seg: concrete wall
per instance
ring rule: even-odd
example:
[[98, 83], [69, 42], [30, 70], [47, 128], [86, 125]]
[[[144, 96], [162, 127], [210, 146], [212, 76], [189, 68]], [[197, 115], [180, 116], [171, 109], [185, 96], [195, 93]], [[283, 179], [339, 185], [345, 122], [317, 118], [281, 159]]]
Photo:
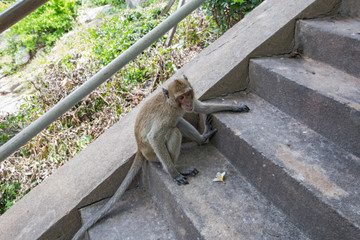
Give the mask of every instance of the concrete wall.
[[[138, 106], [79, 154], [49, 177], [4, 214], [0, 218], [0, 240], [19, 239], [70, 239], [79, 227], [81, 223], [77, 209], [109, 196], [116, 190], [130, 165], [133, 156], [136, 151], [136, 146], [133, 131], [134, 120], [139, 108]], [[292, 52], [296, 18], [311, 18], [321, 15], [333, 13], [340, 2], [336, 0], [307, 0], [297, 1], [267, 0], [214, 43], [176, 73], [170, 80], [186, 74], [194, 86], [197, 95], [201, 98], [210, 98], [247, 88], [248, 61], [250, 57], [257, 57]]]

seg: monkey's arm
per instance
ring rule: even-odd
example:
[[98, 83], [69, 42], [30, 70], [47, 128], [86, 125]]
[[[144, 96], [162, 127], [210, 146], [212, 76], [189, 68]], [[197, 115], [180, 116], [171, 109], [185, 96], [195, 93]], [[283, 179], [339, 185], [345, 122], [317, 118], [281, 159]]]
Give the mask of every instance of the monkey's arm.
[[194, 112], [199, 113], [203, 113], [208, 114], [216, 112], [225, 111], [245, 112], [251, 111], [247, 105], [243, 104], [224, 104], [210, 103], [206, 103], [202, 102], [197, 99], [194, 99]]
[[204, 144], [218, 131], [215, 129], [211, 129], [211, 121], [212, 119], [210, 115], [207, 115], [205, 121], [205, 128], [202, 136], [199, 132], [194, 126], [184, 119], [182, 118], [181, 117], [177, 125], [177, 126], [182, 134], [184, 136], [194, 141], [200, 145]]
[[[158, 159], [161, 163], [166, 172], [169, 174], [178, 185], [184, 184], [188, 184], [186, 177], [181, 174], [176, 168], [174, 163], [177, 159], [172, 159], [169, 149], [171, 149], [175, 152], [178, 152], [172, 154], [174, 158], [178, 157], [178, 154], [180, 149], [181, 135], [178, 129], [176, 128], [166, 135], [163, 130], [156, 130], [152, 129], [147, 136], [147, 138], [150, 144]], [[166, 146], [166, 143], [169, 143], [173, 145], [179, 145], [177, 146]], [[179, 139], [173, 139], [177, 137], [174, 131], [177, 131]]]

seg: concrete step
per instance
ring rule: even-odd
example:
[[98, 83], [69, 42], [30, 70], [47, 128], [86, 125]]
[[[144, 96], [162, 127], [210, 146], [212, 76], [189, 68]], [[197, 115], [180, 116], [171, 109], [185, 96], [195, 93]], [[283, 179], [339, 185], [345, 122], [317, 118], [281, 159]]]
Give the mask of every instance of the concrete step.
[[257, 94], [290, 115], [302, 121], [315, 130], [360, 157], [360, 79], [341, 71], [326, 64], [307, 58], [262, 58], [251, 60], [249, 68], [250, 84], [250, 88]]
[[[159, 239], [164, 240], [168, 239], [171, 240], [176, 239], [172, 229], [162, 215], [158, 211], [151, 198], [143, 189], [140, 187], [126, 191], [124, 196], [105, 217], [103, 220], [101, 220], [89, 230], [85, 239], [92, 240], [112, 240], [116, 239], [139, 240]], [[88, 221], [96, 211], [98, 211], [103, 207], [107, 200], [106, 199], [91, 205], [80, 210], [81, 216], [83, 222]]]
[[[155, 201], [166, 216], [177, 234], [176, 239], [235, 239], [239, 240], [278, 239], [308, 239], [305, 235], [290, 223], [289, 219], [244, 179], [243, 177], [216, 148], [209, 144], [202, 146], [192, 146], [181, 150], [180, 164], [195, 166], [200, 172], [195, 178], [188, 178], [190, 184], [183, 186], [177, 186], [161, 168], [159, 164], [150, 163], [146, 171], [148, 189], [152, 194]], [[226, 172], [225, 182], [213, 182], [217, 172]]]
[[331, 19], [299, 20], [297, 23], [297, 34], [298, 50], [304, 54], [304, 55], [329, 64], [337, 68], [355, 76], [360, 77], [360, 18], [352, 18], [350, 19]]
[[[213, 124], [218, 130], [211, 142], [226, 156], [239, 171], [271, 201], [289, 216], [291, 220], [311, 237], [315, 239], [360, 239], [360, 159], [352, 154], [346, 151], [300, 122], [296, 120], [254, 94], [249, 94], [245, 97], [239, 94], [225, 98], [223, 102], [241, 102], [246, 104], [250, 107], [251, 111], [245, 114], [219, 113], [214, 115]], [[278, 86], [268, 87], [269, 90]]]

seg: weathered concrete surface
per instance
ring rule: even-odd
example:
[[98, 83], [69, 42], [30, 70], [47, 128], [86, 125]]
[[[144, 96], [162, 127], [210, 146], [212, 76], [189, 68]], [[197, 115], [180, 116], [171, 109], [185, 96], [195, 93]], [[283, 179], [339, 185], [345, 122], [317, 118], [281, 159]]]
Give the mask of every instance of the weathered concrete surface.
[[[0, 218], [0, 239], [69, 239], [80, 226], [80, 219], [77, 209], [88, 204], [111, 195], [119, 185], [127, 169], [121, 167], [124, 163], [128, 168], [129, 162], [136, 150], [135, 142], [133, 138], [133, 125], [136, 114], [139, 108], [137, 108], [87, 148], [28, 194]], [[197, 96], [204, 98], [214, 97], [224, 93], [236, 91], [246, 87], [248, 57], [276, 54], [291, 51], [293, 43], [294, 23], [296, 18], [317, 16], [321, 14], [326, 14], [335, 9], [338, 0], [317, 0], [289, 1], [267, 0], [219, 40], [210, 46], [193, 61], [185, 66], [173, 76], [170, 80], [186, 74], [194, 86]]]
[[[105, 217], [89, 230], [88, 237], [89, 240], [99, 240], [97, 239], [108, 240], [122, 239], [131, 240], [147, 240], [152, 239], [171, 240], [176, 239], [171, 227], [166, 220], [157, 209], [150, 196], [141, 188], [136, 188], [125, 192], [124, 196]], [[81, 209], [81, 214], [83, 222], [89, 221], [92, 216], [103, 207], [108, 199], [106, 199], [90, 206]]]
[[[235, 239], [239, 240], [278, 239], [298, 240], [303, 239], [308, 239], [305, 235], [292, 225], [287, 217], [277, 209], [253, 187], [245, 181], [242, 175], [211, 145], [195, 146], [188, 149], [182, 149], [178, 164], [187, 166], [191, 165], [196, 167], [200, 172], [195, 178], [188, 178], [190, 184], [183, 186], [177, 186], [168, 175], [157, 164], [150, 164], [147, 172], [148, 178], [148, 187], [153, 194], [153, 199], [168, 218], [173, 229], [177, 229], [177, 235], [175, 239], [181, 240], [196, 239]], [[225, 183], [219, 182], [213, 182], [217, 172], [226, 172]]]
[[360, 196], [359, 192], [360, 180], [359, 176], [360, 170], [360, 159], [340, 148], [326, 138], [320, 135], [303, 124], [297, 121], [254, 94], [249, 94], [245, 97], [239, 96], [230, 96], [226, 101], [231, 103], [235, 100], [246, 104], [251, 108], [250, 112], [245, 114], [219, 113], [214, 115], [213, 124], [218, 130], [211, 142], [231, 161], [238, 170], [272, 202], [286, 213], [294, 223], [312, 238], [317, 239], [360, 239]]
[[294, 38], [295, 20], [299, 18], [312, 18], [316, 16], [333, 13], [339, 5], [340, 1], [334, 0], [317, 0], [289, 1], [267, 0], [260, 5], [250, 13], [241, 21], [228, 31], [219, 39], [202, 52], [193, 60], [182, 68], [175, 76], [176, 77], [186, 74], [193, 85], [197, 95], [202, 96], [202, 100], [233, 92], [238, 91], [247, 87], [248, 67], [248, 62], [249, 58], [254, 57], [264, 56], [291, 52], [294, 45]]
[[80, 217], [77, 209], [81, 207], [97, 201], [106, 197], [111, 196], [118, 187], [130, 166], [130, 161], [136, 151], [136, 144], [133, 135], [133, 129], [134, 119], [137, 109], [129, 114], [108, 131], [107, 131], [93, 143], [80, 153], [73, 159], [59, 169], [17, 203], [4, 214], [0, 218], [0, 240], [19, 239], [70, 239], [80, 226]]
[[[331, 66], [309, 59], [279, 58], [262, 58], [251, 60], [250, 67], [250, 88], [260, 96], [276, 106], [281, 110], [302, 121], [312, 128], [330, 139], [341, 146], [360, 156], [360, 79], [331, 67]], [[357, 64], [359, 68], [360, 60]]]
[[358, 0], [343, 0], [341, 4], [340, 13], [341, 15], [345, 16], [356, 17], [360, 17], [360, 1]]
[[360, 78], [360, 19], [336, 19], [328, 18], [330, 19], [306, 20], [301, 20], [297, 22], [297, 36], [296, 38], [298, 51], [306, 56], [329, 64], [334, 67]]

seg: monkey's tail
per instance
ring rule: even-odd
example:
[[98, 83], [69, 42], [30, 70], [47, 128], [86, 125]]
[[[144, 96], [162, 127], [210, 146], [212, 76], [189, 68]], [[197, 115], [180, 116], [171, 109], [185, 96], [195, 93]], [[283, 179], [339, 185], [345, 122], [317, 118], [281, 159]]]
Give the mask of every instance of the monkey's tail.
[[90, 228], [108, 212], [113, 206], [122, 196], [129, 186], [140, 169], [145, 159], [141, 152], [139, 150], [136, 154], [134, 161], [131, 167], [124, 180], [120, 186], [115, 193], [100, 211], [91, 219], [82, 226], [75, 235], [72, 239], [73, 240], [77, 240], [81, 238], [86, 231]]

